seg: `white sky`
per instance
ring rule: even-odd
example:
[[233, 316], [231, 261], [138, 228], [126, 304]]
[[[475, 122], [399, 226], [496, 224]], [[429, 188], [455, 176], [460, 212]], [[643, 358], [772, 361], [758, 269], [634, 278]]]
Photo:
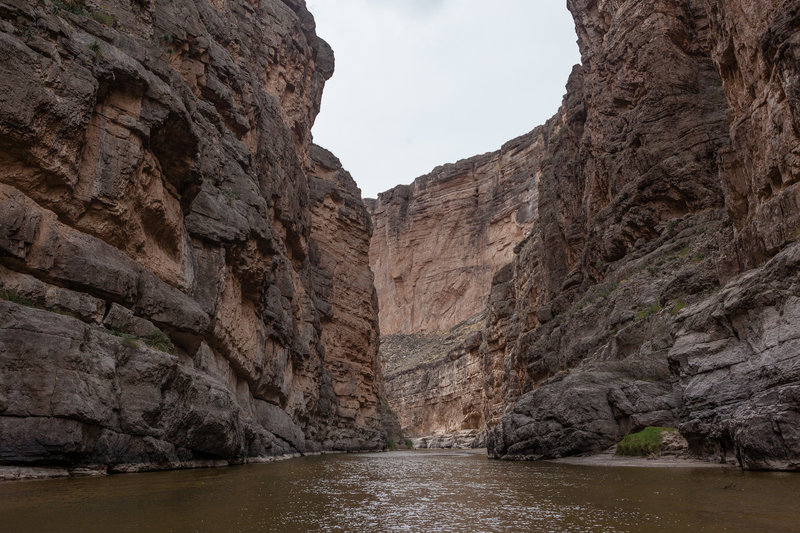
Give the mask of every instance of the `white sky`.
[[365, 199], [429, 172], [435, 166], [497, 149], [505, 142], [542, 124], [558, 110], [571, 67], [580, 61], [573, 22], [563, 0], [310, 0], [306, 1], [317, 22], [317, 34], [329, 42], [335, 51], [336, 65], [334, 76], [326, 85], [320, 113], [313, 128], [314, 142], [336, 154], [358, 183]]

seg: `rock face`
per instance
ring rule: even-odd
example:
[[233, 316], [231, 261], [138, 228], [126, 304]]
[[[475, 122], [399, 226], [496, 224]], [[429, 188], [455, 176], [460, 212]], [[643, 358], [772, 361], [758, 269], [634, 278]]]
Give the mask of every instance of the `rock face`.
[[481, 314], [456, 326], [445, 332], [388, 335], [381, 339], [380, 353], [385, 381], [385, 397], [396, 414], [404, 435], [413, 439], [416, 447], [436, 447], [436, 443], [447, 442], [465, 442], [464, 438], [456, 439], [433, 439], [422, 443], [416, 438], [434, 435], [450, 435], [460, 431], [468, 431], [469, 443], [481, 444], [484, 439], [484, 417], [483, 368], [482, 359], [476, 350], [481, 339], [480, 331], [486, 316]]
[[[582, 54], [585, 120], [577, 128], [579, 165], [570, 176], [580, 188], [571, 210], [583, 212], [586, 220], [575, 225], [582, 236], [570, 261], [544, 266], [538, 258], [553, 255], [545, 240], [557, 227], [546, 225], [540, 205], [540, 228], [520, 246], [514, 265], [514, 284], [504, 291], [515, 307], [505, 326], [500, 313], [492, 314], [489, 339], [515, 340], [491, 357], [517, 378], [501, 387], [506, 404], [513, 405], [489, 437], [490, 452], [497, 457], [552, 457], [606, 448], [622, 435], [647, 425], [677, 425], [695, 453], [735, 461], [747, 468], [798, 469], [800, 448], [794, 424], [797, 418], [798, 351], [794, 347], [800, 328], [787, 325], [797, 294], [797, 275], [790, 273], [797, 249], [785, 227], [798, 217], [796, 175], [790, 164], [798, 147], [798, 129], [782, 132], [794, 105], [785, 96], [797, 82], [792, 68], [761, 68], [793, 50], [791, 42], [798, 29], [797, 8], [777, 3], [713, 2], [614, 4], [576, 1], [568, 3], [575, 16]], [[544, 294], [536, 288], [554, 272], [569, 272], [557, 290]], [[564, 180], [544, 174], [540, 186], [564, 195]]]
[[498, 151], [436, 168], [432, 173], [418, 178], [409, 186], [402, 185], [379, 195], [378, 200], [366, 200], [375, 227], [370, 246], [370, 264], [375, 276], [382, 334], [445, 331], [480, 312], [486, 305], [489, 284], [495, 271], [511, 259], [514, 245], [524, 236], [536, 214], [537, 155], [542, 152], [542, 132], [537, 130], [506, 144]]
[[[543, 151], [526, 164], [536, 169], [534, 218], [528, 235], [516, 245], [512, 262], [496, 271], [489, 292], [487, 320], [481, 334], [449, 352], [484, 369], [458, 386], [467, 391], [482, 390], [480, 400], [490, 456], [509, 459], [557, 457], [607, 449], [624, 435], [650, 425], [678, 427], [695, 454], [756, 469], [800, 470], [800, 439], [798, 432], [800, 369], [800, 328], [797, 321], [800, 194], [797, 165], [800, 142], [797, 63], [800, 3], [793, 1], [708, 0], [619, 2], [571, 0], [567, 3], [575, 18], [583, 65], [574, 69], [561, 110], [545, 127]], [[427, 378], [420, 393], [432, 407], [449, 399], [451, 378], [436, 369], [416, 369]], [[419, 253], [411, 240], [406, 255]], [[422, 302], [437, 298], [428, 292]], [[465, 312], [480, 312], [480, 304]]]
[[301, 0], [251, 2], [206, 0], [109, 2], [105, 1], [36, 2], [0, 1], [0, 390], [0, 464], [105, 465], [112, 470], [171, 467], [203, 460], [240, 462], [248, 458], [309, 451], [383, 448], [386, 438], [378, 416], [377, 319], [367, 253], [370, 226], [357, 189], [332, 155], [310, 145], [310, 132], [334, 58], [329, 47], [314, 34], [314, 21]]

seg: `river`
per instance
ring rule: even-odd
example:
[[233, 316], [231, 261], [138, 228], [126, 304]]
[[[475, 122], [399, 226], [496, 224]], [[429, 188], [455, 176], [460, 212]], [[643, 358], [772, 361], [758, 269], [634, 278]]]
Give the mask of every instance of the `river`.
[[315, 456], [271, 463], [222, 468], [120, 475], [96, 478], [77, 478], [0, 483], [0, 531], [5, 532], [302, 532], [373, 532], [394, 531], [423, 532], [455, 531], [462, 532], [565, 531], [618, 532], [632, 531], [675, 532], [698, 531], [713, 532], [800, 531], [800, 474], [742, 472], [734, 469], [592, 467], [542, 462], [498, 462], [473, 452], [404, 451], [387, 453]]

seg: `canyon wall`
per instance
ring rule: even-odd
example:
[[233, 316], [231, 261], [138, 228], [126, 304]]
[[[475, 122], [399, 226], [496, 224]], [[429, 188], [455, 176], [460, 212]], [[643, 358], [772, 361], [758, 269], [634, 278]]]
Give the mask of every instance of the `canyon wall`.
[[[480, 402], [490, 456], [511, 459], [557, 457], [606, 449], [628, 433], [648, 425], [677, 426], [697, 455], [757, 469], [800, 469], [800, 370], [798, 308], [800, 260], [797, 155], [799, 147], [797, 59], [800, 1], [761, 2], [569, 0], [568, 5], [575, 19], [583, 64], [572, 71], [564, 101], [541, 154], [527, 164], [538, 167], [532, 225], [528, 235], [515, 245], [513, 261], [495, 273], [489, 293], [487, 319], [478, 337], [451, 348], [439, 365], [470, 368], [475, 360], [483, 369], [458, 386], [469, 393], [468, 405]], [[453, 374], [423, 370], [425, 403], [414, 405], [418, 417], [433, 419], [447, 412]], [[445, 204], [430, 200], [433, 211]], [[453, 422], [439, 426], [450, 432]]]
[[330, 154], [312, 145], [310, 133], [325, 82], [333, 73], [333, 53], [314, 33], [314, 21], [301, 0], [167, 2], [162, 0], [39, 2], [0, 0], [0, 337], [0, 464], [94, 466], [116, 471], [233, 462], [288, 453], [383, 448], [386, 440], [378, 412], [377, 313], [368, 261], [369, 219], [354, 183]]
[[523, 238], [536, 214], [536, 161], [542, 151], [542, 131], [537, 130], [506, 144], [498, 151], [438, 167], [429, 174], [418, 178], [410, 185], [402, 185], [380, 194], [377, 200], [365, 200], [375, 226], [370, 245], [370, 263], [375, 276], [382, 334], [444, 331], [477, 314], [485, 307], [489, 283], [495, 271], [511, 259], [514, 245]]
[[[796, 63], [786, 67], [781, 61], [793, 53], [800, 23], [798, 2], [609, 2], [569, 1], [575, 19], [582, 53], [585, 119], [574, 131], [581, 132], [577, 166], [569, 175], [543, 173], [540, 189], [553, 188], [560, 197], [576, 183], [571, 209], [582, 214], [582, 242], [556, 264], [542, 264], [541, 258], [555, 255], [545, 238], [560, 227], [547, 225], [542, 204], [537, 229], [521, 245], [515, 261], [512, 286], [492, 289], [506, 294], [514, 309], [505, 325], [497, 312], [491, 314], [488, 339], [502, 337], [507, 343], [503, 351], [488, 354], [508, 375], [500, 390], [508, 409], [489, 437], [490, 454], [500, 457], [552, 457], [607, 448], [627, 432], [649, 425], [676, 425], [697, 454], [758, 469], [798, 469], [800, 454], [797, 345], [800, 329], [792, 323], [797, 310], [797, 234], [791, 235], [798, 216], [797, 172], [794, 168], [800, 132], [792, 122], [797, 106], [789, 97], [797, 87]], [[541, 291], [546, 279], [565, 280], [557, 290]], [[565, 278], [553, 277], [553, 272], [570, 272]]]

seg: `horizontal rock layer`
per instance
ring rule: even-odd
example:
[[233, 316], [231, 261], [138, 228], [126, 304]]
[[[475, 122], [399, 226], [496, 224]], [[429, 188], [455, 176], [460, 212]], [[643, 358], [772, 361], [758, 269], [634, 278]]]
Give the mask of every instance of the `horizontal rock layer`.
[[0, 322], [0, 462], [7, 464], [102, 465], [124, 470], [126, 463], [158, 468], [209, 460], [241, 461], [250, 457], [323, 450], [375, 449], [386, 446], [377, 404], [381, 378], [376, 371], [377, 320], [368, 260], [369, 219], [353, 182], [331, 155], [311, 146], [310, 128], [319, 109], [322, 89], [333, 68], [333, 52], [314, 34], [314, 21], [301, 0], [239, 1], [35, 2], [0, 0]]

